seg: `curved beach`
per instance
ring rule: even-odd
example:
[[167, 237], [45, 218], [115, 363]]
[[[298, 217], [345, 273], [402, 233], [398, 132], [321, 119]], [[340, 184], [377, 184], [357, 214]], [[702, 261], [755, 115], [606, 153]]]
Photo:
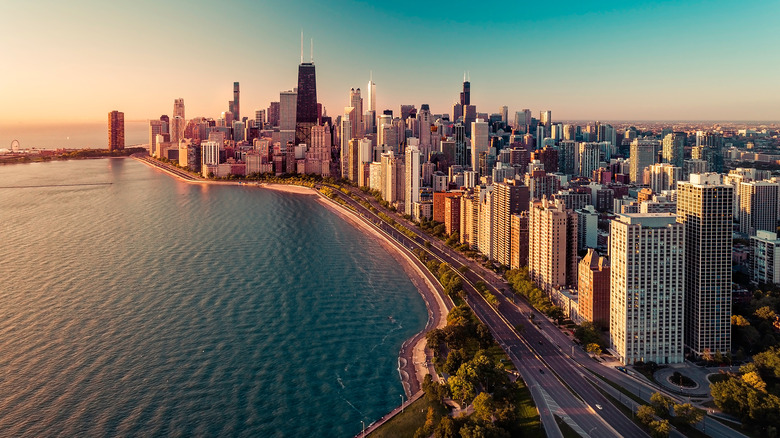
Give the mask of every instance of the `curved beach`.
[[426, 374], [430, 374], [437, 378], [432, 362], [432, 358], [426, 350], [425, 334], [432, 329], [446, 326], [446, 317], [450, 306], [445, 300], [446, 295], [438, 281], [417, 258], [413, 253], [387, 236], [380, 230], [350, 210], [330, 200], [314, 189], [302, 186], [268, 183], [250, 183], [235, 181], [215, 181], [203, 179], [195, 180], [186, 179], [151, 160], [135, 157], [133, 158], [154, 168], [160, 170], [182, 182], [198, 184], [241, 185], [250, 185], [266, 189], [301, 195], [318, 196], [318, 202], [360, 230], [373, 236], [388, 253], [396, 259], [425, 301], [428, 314], [428, 320], [425, 327], [413, 337], [404, 342], [399, 353], [399, 373], [407, 400], [421, 391], [421, 385]]

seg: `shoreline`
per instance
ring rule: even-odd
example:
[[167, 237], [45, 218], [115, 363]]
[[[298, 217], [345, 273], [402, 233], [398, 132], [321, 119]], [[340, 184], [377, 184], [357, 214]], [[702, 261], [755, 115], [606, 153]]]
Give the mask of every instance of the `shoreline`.
[[[141, 157], [130, 156], [134, 159], [163, 172], [179, 181], [194, 184], [249, 186], [299, 195], [317, 196], [319, 203], [359, 230], [376, 238], [379, 243], [401, 266], [409, 279], [414, 285], [425, 302], [428, 318], [423, 329], [403, 343], [399, 354], [398, 363], [399, 376], [406, 395], [407, 401], [421, 391], [421, 386], [425, 375], [430, 374], [438, 381], [438, 376], [433, 368], [431, 355], [426, 349], [425, 333], [435, 328], [440, 328], [446, 325], [446, 318], [449, 308], [443, 297], [446, 295], [438, 282], [421, 262], [406, 248], [386, 236], [379, 230], [362, 219], [354, 212], [330, 200], [313, 188], [288, 184], [238, 181], [219, 181], [203, 179], [188, 179], [170, 170], [165, 166]], [[388, 419], [387, 415], [373, 425], [378, 426], [378, 422]]]
[[443, 298], [444, 291], [435, 279], [431, 279], [431, 275], [418, 259], [404, 247], [400, 246], [378, 230], [361, 219], [353, 212], [321, 196], [318, 200], [324, 206], [361, 231], [375, 237], [379, 243], [400, 265], [425, 302], [428, 318], [424, 327], [417, 333], [402, 344], [399, 354], [399, 373], [407, 400], [421, 391], [421, 386], [425, 375], [431, 374], [436, 382], [438, 378], [432, 364], [432, 358], [426, 350], [426, 341], [425, 334], [432, 329], [444, 327], [449, 309]]

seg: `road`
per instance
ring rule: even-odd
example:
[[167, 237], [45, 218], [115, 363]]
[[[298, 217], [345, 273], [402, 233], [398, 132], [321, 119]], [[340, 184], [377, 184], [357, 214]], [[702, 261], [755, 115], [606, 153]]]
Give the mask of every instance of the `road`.
[[[412, 239], [397, 230], [351, 198], [340, 194], [341, 198], [355, 209], [361, 215], [408, 248], [422, 248], [432, 256], [451, 265], [455, 269], [465, 265], [470, 269], [463, 275], [467, 301], [475, 313], [491, 330], [497, 342], [502, 345], [532, 391], [547, 433], [559, 436], [552, 414], [556, 414], [564, 418], [580, 435], [606, 437], [643, 437], [647, 435], [620, 411], [585, 378], [585, 371], [563, 354], [558, 346], [549, 341], [529, 320], [516, 305], [512, 304], [499, 290], [508, 288], [502, 279], [494, 274], [483, 276], [478, 273], [483, 267], [434, 240], [426, 248], [423, 232], [411, 223], [403, 223], [407, 227], [419, 235], [416, 239]], [[485, 281], [500, 301], [495, 309], [486, 302], [473, 286], [477, 281]], [[373, 198], [352, 190], [355, 194], [375, 206]], [[523, 326], [521, 337], [513, 327], [518, 325]]]
[[[595, 388], [597, 387], [634, 410], [637, 404], [592, 374], [598, 374], [648, 402], [653, 392], [660, 392], [680, 403], [688, 402], [661, 387], [649, 384], [595, 361], [547, 318], [535, 309], [523, 298], [514, 295], [502, 277], [437, 240], [420, 237], [413, 241], [374, 215], [374, 219], [408, 247], [422, 247], [431, 255], [450, 264], [455, 269], [465, 265], [469, 269], [464, 276], [464, 289], [467, 293], [469, 304], [475, 312], [491, 329], [496, 339], [506, 351], [531, 389], [549, 435], [552, 421], [552, 415], [541, 390], [547, 393], [558, 406], [578, 425], [577, 432], [592, 432], [594, 436], [609, 436], [617, 432], [621, 436], [648, 436]], [[715, 438], [742, 437], [746, 436], [710, 417], [706, 416], [695, 428]], [[483, 281], [500, 301], [496, 309], [489, 305], [472, 286], [479, 281]], [[396, 217], [397, 221], [420, 236], [427, 235], [412, 222]], [[364, 200], [381, 209], [372, 197], [357, 191], [352, 191]], [[349, 198], [350, 203], [365, 214], [367, 210]], [[572, 391], [582, 400], [579, 404], [571, 399]], [[521, 326], [522, 337], [511, 328]], [[593, 416], [601, 417], [602, 422], [594, 421]], [[671, 436], [682, 436], [679, 432], [673, 431]], [[558, 377], [553, 377], [549, 371], [554, 371]]]

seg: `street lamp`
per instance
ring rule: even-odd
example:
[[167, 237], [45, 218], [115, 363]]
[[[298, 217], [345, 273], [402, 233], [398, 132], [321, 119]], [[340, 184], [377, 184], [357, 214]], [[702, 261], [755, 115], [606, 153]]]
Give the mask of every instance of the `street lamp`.
[[591, 432], [596, 429], [597, 429], [597, 426], [594, 426], [594, 427], [590, 429], [587, 435], [590, 436]]
[[361, 420], [362, 427], [362, 431], [361, 436], [363, 438], [365, 437], [365, 424], [363, 420]]
[[401, 395], [399, 395], [401, 399], [401, 403], [402, 411], [401, 411], [403, 414], [404, 410], [404, 406], [403, 404], [404, 402], [402, 393]]

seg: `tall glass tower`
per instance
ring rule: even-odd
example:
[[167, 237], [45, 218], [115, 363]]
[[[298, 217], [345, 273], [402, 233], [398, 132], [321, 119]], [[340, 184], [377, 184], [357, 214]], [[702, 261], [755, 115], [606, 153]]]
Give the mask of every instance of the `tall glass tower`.
[[302, 62], [299, 66], [296, 120], [296, 144], [304, 143], [309, 144], [311, 137], [311, 127], [317, 124], [317, 103], [316, 86], [315, 67], [312, 62], [306, 63]]

